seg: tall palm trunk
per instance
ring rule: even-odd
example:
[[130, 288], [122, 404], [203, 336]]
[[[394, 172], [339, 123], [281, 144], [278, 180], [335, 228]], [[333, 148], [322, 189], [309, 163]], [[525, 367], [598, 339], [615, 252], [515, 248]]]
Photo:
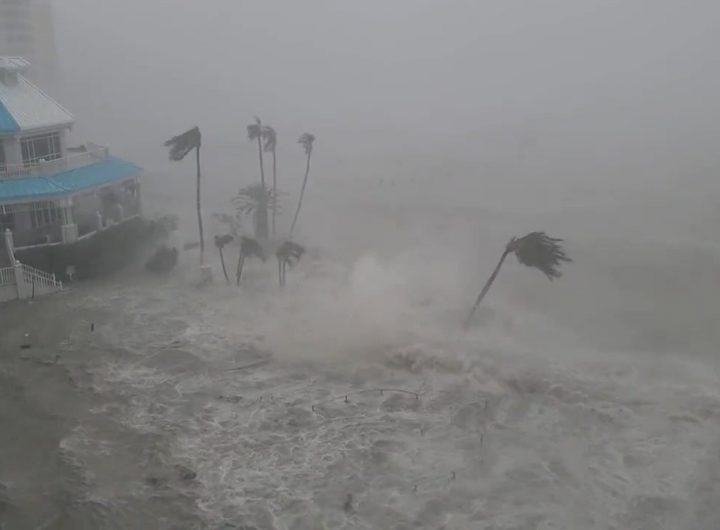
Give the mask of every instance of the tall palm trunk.
[[[267, 204], [259, 204], [256, 219], [256, 239], [265, 240], [268, 238], [268, 217]], [[259, 134], [257, 140], [261, 183], [263, 190], [265, 190], [264, 162], [261, 137]]]
[[203, 228], [201, 204], [201, 175], [200, 152], [200, 147], [199, 144], [196, 148], [196, 159], [197, 181], [197, 185], [196, 202], [198, 222], [200, 241], [200, 256], [201, 266], [204, 265], [204, 241]]
[[489, 290], [496, 278], [506, 258], [512, 251], [506, 249], [493, 272], [483, 288], [464, 323], [464, 327], [466, 330], [469, 326], [476, 310]]
[[258, 147], [259, 165], [260, 169], [260, 173], [261, 183], [263, 187], [265, 187], [264, 164], [262, 146], [261, 140], [261, 136], [259, 134], [257, 140]]
[[271, 233], [274, 240], [276, 234], [276, 224], [277, 202], [277, 192], [276, 169], [276, 153], [274, 149], [272, 152], [272, 201], [272, 229]]
[[308, 179], [309, 171], [310, 171], [311, 153], [308, 153], [306, 161], [306, 170], [301, 191], [298, 202], [298, 205], [294, 217], [290, 230], [290, 235], [292, 236], [301, 208]]

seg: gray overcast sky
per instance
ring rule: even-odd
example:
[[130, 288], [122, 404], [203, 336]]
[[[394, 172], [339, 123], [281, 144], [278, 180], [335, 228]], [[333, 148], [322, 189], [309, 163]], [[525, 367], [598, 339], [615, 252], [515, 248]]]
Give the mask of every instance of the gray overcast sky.
[[209, 134], [230, 135], [256, 113], [282, 130], [313, 130], [338, 149], [374, 131], [401, 135], [436, 134], [454, 131], [479, 140], [510, 137], [519, 142], [545, 135], [577, 142], [577, 149], [600, 150], [605, 157], [617, 149], [645, 149], [648, 143], [661, 150], [669, 142], [684, 141], [702, 150], [717, 144], [720, 119], [720, 69], [718, 65], [720, 2], [707, 0], [311, 0], [61, 0], [56, 2], [58, 37], [68, 104], [94, 133], [121, 144], [130, 130], [137, 141], [160, 137], [198, 122]]

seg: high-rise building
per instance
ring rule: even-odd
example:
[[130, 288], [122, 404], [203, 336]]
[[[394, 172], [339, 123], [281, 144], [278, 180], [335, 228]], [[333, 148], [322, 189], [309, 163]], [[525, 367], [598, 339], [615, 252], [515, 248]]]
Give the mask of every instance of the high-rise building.
[[52, 89], [56, 84], [58, 62], [56, 50], [52, 6], [49, 0], [0, 0], [0, 56], [19, 56], [29, 61], [32, 66], [27, 75], [44, 86]]

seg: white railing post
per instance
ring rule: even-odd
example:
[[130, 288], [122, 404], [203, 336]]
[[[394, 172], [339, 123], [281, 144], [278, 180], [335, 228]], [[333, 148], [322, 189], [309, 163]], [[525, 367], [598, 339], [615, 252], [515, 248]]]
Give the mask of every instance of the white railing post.
[[16, 261], [14, 267], [16, 288], [17, 292], [17, 298], [21, 300], [26, 299], [32, 296], [32, 286], [28, 284], [25, 277], [23, 265], [18, 261]]

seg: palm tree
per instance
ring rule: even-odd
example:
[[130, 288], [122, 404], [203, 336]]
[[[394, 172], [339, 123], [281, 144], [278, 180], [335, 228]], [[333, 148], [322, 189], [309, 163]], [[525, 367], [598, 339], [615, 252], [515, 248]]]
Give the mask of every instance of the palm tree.
[[252, 257], [258, 257], [264, 263], [266, 260], [265, 254], [262, 246], [258, 241], [250, 237], [242, 236], [240, 240], [240, 249], [236, 273], [236, 285], [239, 285], [245, 260]]
[[[264, 217], [266, 223], [268, 218], [266, 218], [268, 206], [276, 203], [272, 190], [266, 189], [260, 184], [254, 184], [243, 188], [239, 191], [237, 196], [231, 199], [236, 208], [238, 218], [242, 215], [252, 215], [254, 222], [255, 234], [258, 241], [263, 239], [260, 233]], [[264, 227], [267, 228], [267, 223]]]
[[263, 150], [272, 154], [272, 193], [274, 200], [272, 203], [272, 219], [271, 232], [273, 239], [276, 234], [276, 220], [277, 206], [276, 202], [277, 198], [277, 181], [276, 177], [277, 173], [277, 159], [276, 155], [277, 137], [276, 131], [271, 126], [264, 126], [262, 130], [262, 136], [264, 140]]
[[[260, 183], [263, 189], [265, 186], [264, 164], [262, 142], [264, 128], [260, 119], [255, 116], [255, 123], [247, 126], [248, 138], [252, 141], [257, 141], [260, 172]], [[268, 228], [267, 205], [259, 210], [258, 215], [258, 222], [256, 228], [256, 236], [260, 239], [267, 239], [268, 235]]]
[[285, 283], [286, 267], [291, 267], [300, 260], [305, 252], [305, 247], [291, 241], [285, 241], [278, 249], [276, 253], [276, 257], [278, 261], [279, 285], [284, 287]]
[[539, 269], [551, 281], [560, 277], [561, 273], [559, 269], [561, 262], [573, 262], [565, 253], [560, 243], [564, 240], [549, 237], [543, 232], [532, 232], [520, 238], [513, 237], [507, 245], [496, 267], [483, 288], [464, 323], [464, 328], [468, 328], [477, 308], [489, 290], [496, 278], [508, 254], [514, 253], [521, 264]]
[[234, 237], [228, 234], [229, 235], [218, 236], [216, 235], [214, 239], [215, 245], [219, 252], [221, 261], [222, 269], [227, 283], [230, 284], [230, 281], [227, 272], [224, 259], [223, 250], [224, 246], [228, 244], [233, 241]]
[[182, 134], [174, 137], [164, 143], [165, 146], [170, 148], [169, 153], [170, 160], [177, 161], [183, 160], [189, 152], [195, 149], [196, 153], [196, 172], [197, 180], [196, 203], [200, 241], [200, 253], [201, 265], [204, 265], [204, 240], [201, 205], [201, 166], [200, 162], [201, 134], [199, 127], [195, 127]]
[[299, 138], [298, 142], [302, 145], [306, 155], [306, 169], [297, 208], [294, 217], [290, 230], [290, 235], [292, 236], [301, 208], [310, 169], [311, 156], [313, 149], [313, 145], [315, 138], [311, 133], [305, 133]]

